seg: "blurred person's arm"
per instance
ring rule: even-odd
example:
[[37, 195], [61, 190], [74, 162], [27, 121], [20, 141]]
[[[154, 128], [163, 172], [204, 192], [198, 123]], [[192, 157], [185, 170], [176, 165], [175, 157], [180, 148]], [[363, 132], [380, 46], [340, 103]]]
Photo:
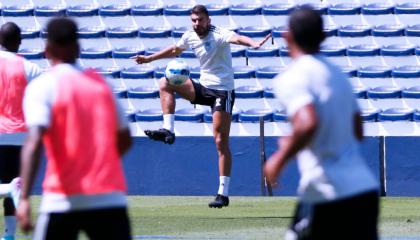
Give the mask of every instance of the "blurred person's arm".
[[353, 125], [354, 130], [354, 134], [356, 138], [358, 141], [362, 141], [364, 136], [363, 135], [363, 123], [362, 118], [360, 114], [360, 112], [358, 112], [354, 114], [354, 127]]
[[175, 57], [181, 53], [184, 49], [179, 47], [175, 45], [172, 45], [162, 50], [151, 55], [145, 56], [147, 55], [138, 55], [131, 58], [136, 60], [135, 61], [139, 64], [149, 63], [156, 60], [164, 58], [170, 58]]
[[319, 124], [317, 115], [313, 104], [308, 104], [296, 111], [291, 120], [292, 127], [292, 131], [291, 136], [283, 137], [278, 141], [279, 148], [268, 160], [264, 167], [264, 172], [268, 182], [275, 184], [280, 173], [288, 161], [297, 153], [311, 142], [315, 134]]
[[132, 141], [130, 132], [128, 128], [126, 128], [118, 130], [117, 137], [117, 144], [119, 155], [122, 156], [129, 150], [132, 145]]

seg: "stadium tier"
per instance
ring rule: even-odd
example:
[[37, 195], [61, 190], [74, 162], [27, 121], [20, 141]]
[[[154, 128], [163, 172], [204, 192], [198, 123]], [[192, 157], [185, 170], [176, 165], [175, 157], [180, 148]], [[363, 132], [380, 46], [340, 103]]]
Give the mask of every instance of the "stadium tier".
[[[255, 39], [261, 39], [271, 32], [273, 38], [258, 50], [235, 46], [231, 48], [236, 88], [236, 98], [232, 129], [232, 135], [258, 135], [258, 122], [261, 116], [266, 122], [268, 135], [285, 134], [289, 128], [286, 115], [274, 98], [272, 79], [286, 67], [291, 61], [282, 33], [286, 31], [287, 17], [292, 10], [301, 5], [310, 4], [323, 15], [327, 38], [322, 46], [321, 52], [345, 71], [354, 87], [354, 93], [361, 107], [368, 135], [420, 135], [420, 67], [419, 63], [420, 49], [420, 0], [389, 1], [305, 0], [256, 0], [252, 1], [240, 0], [208, 1], [130, 0], [123, 1], [111, 0], [38, 1], [8, 0], [1, 2], [2, 22], [15, 21], [23, 30], [23, 39], [20, 54], [45, 69], [50, 66], [43, 53], [44, 41], [47, 34], [45, 24], [52, 16], [68, 16], [76, 20], [79, 26], [80, 43], [82, 47], [79, 62], [82, 66], [95, 68], [109, 79], [130, 120], [134, 135], [144, 136], [142, 129], [160, 125], [162, 118], [159, 99], [158, 80], [163, 76], [166, 65], [171, 59], [164, 59], [145, 65], [137, 65], [130, 57], [140, 54], [149, 55], [178, 41], [184, 32], [190, 28], [190, 12], [195, 3], [207, 4], [213, 24], [230, 29]], [[208, 107], [193, 106], [186, 100], [177, 97], [177, 106], [175, 131], [179, 135], [212, 135], [210, 124], [212, 120]], [[190, 67], [192, 78], [196, 80], [200, 75], [199, 63], [192, 50], [186, 50], [180, 56]], [[401, 131], [401, 125], [409, 126], [410, 131]]]

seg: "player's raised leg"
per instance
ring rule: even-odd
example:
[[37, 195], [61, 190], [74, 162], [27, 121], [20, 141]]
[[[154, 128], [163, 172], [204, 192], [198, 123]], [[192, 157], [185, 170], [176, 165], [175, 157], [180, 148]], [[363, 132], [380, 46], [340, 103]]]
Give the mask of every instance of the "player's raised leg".
[[175, 93], [177, 93], [182, 97], [187, 100], [192, 101], [195, 99], [195, 92], [193, 84], [191, 78], [181, 85], [173, 85], [168, 82], [165, 77], [162, 77], [159, 82], [160, 101], [163, 114], [163, 124], [161, 129], [155, 130], [145, 130], [145, 134], [150, 138], [154, 140], [161, 141], [165, 143], [170, 144], [174, 143], [175, 139], [174, 128], [174, 123], [175, 115], [174, 117], [176, 103], [175, 98]]

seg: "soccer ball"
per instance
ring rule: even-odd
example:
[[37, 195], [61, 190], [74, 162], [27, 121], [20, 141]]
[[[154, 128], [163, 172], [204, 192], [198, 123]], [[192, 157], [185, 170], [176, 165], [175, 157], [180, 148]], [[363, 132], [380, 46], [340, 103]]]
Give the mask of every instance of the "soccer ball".
[[189, 78], [190, 72], [188, 64], [184, 61], [178, 59], [174, 59], [168, 63], [165, 72], [165, 77], [170, 84], [173, 85], [177, 86], [181, 85]]

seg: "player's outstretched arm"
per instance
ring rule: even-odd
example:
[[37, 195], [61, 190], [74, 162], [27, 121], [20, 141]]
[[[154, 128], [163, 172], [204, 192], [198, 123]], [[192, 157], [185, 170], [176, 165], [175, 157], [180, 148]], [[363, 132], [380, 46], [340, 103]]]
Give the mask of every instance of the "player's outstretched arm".
[[271, 38], [271, 33], [267, 35], [261, 40], [257, 42], [246, 36], [236, 34], [233, 36], [231, 38], [229, 42], [233, 44], [241, 45], [251, 47], [255, 49], [256, 49], [262, 46], [265, 42]]
[[137, 64], [140, 64], [149, 63], [156, 60], [164, 58], [171, 58], [176, 56], [180, 54], [184, 49], [180, 48], [175, 45], [172, 45], [172, 46], [165, 48], [158, 52], [151, 55], [145, 56], [147, 55], [137, 55], [130, 58], [135, 60]]
[[313, 138], [315, 134], [318, 127], [318, 118], [313, 104], [308, 104], [296, 112], [292, 118], [292, 122], [291, 120], [293, 130], [290, 137], [283, 137], [278, 141], [279, 149], [268, 160], [264, 167], [264, 173], [267, 179], [267, 181], [274, 185], [275, 185], [279, 174], [286, 164], [289, 159], [291, 158], [307, 145]]
[[33, 227], [31, 220], [31, 211], [29, 199], [31, 192], [40, 163], [40, 159], [43, 133], [45, 133], [45, 129], [41, 127], [33, 127], [29, 129], [28, 136], [23, 147], [21, 155], [21, 169], [20, 176], [22, 179], [22, 186], [21, 195], [18, 207], [16, 211], [16, 214], [21, 226], [22, 230], [26, 232], [30, 231]]

